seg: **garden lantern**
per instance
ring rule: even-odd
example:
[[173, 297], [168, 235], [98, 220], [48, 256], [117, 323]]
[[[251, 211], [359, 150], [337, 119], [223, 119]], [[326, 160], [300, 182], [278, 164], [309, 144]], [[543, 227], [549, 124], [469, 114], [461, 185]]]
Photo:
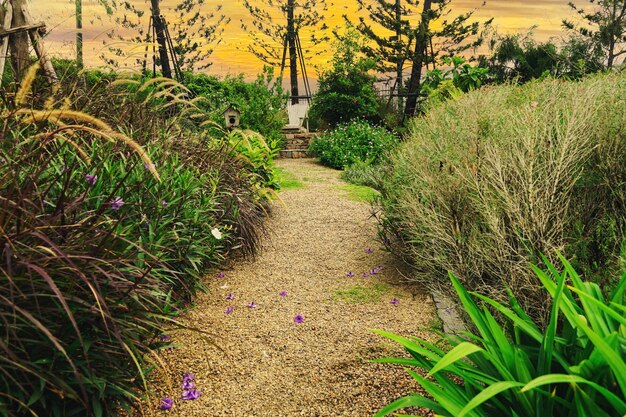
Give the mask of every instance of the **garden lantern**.
[[223, 113], [225, 120], [226, 127], [230, 130], [240, 125], [240, 111], [238, 110], [231, 103]]

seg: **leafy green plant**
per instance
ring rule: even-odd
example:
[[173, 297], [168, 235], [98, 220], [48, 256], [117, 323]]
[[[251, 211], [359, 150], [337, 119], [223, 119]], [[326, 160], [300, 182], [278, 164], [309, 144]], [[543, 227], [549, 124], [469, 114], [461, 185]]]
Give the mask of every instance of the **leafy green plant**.
[[360, 119], [375, 122], [379, 122], [378, 109], [378, 101], [374, 86], [376, 77], [369, 73], [375, 66], [375, 61], [360, 55], [361, 40], [355, 30], [347, 32], [343, 39], [336, 41], [331, 69], [322, 73], [319, 79], [319, 89], [313, 99], [309, 113], [310, 118], [316, 121], [320, 121], [320, 126], [333, 128], [342, 123], [347, 123], [354, 119]]
[[280, 187], [275, 177], [273, 160], [277, 155], [280, 149], [272, 142], [268, 143], [260, 134], [250, 131], [235, 130], [228, 135], [229, 142], [235, 154], [239, 157], [243, 158], [250, 172], [255, 174], [258, 178], [258, 184], [262, 187], [267, 187], [275, 189]]
[[[377, 413], [378, 417], [384, 416], [406, 407], [424, 407], [442, 416], [456, 417], [471, 416], [555, 416], [622, 416], [626, 414], [626, 321], [624, 301], [626, 286], [626, 272], [622, 276], [619, 284], [607, 300], [597, 284], [583, 281], [565, 259], [561, 258], [565, 269], [561, 274], [546, 260], [548, 272], [533, 268], [552, 301], [548, 326], [545, 330], [529, 317], [512, 294], [508, 306], [476, 293], [468, 293], [454, 275], [450, 276], [462, 304], [476, 329], [465, 338], [448, 336], [444, 341], [452, 348], [448, 350], [422, 339], [404, 337], [380, 331], [378, 333], [402, 345], [413, 358], [385, 358], [377, 361], [420, 368], [429, 372], [424, 376], [412, 370], [408, 371], [433, 399], [413, 394], [393, 402]], [[489, 310], [497, 311], [502, 321], [501, 325]], [[481, 309], [475, 299], [485, 304]]]
[[[184, 88], [159, 79], [146, 82], [104, 82], [109, 88], [97, 87], [87, 103], [107, 120], [72, 109], [70, 104], [84, 102], [83, 90], [76, 90], [79, 97], [62, 95], [73, 87], [63, 84], [60, 90], [48, 98], [32, 97], [28, 89], [36, 81], [35, 68], [26, 75], [12, 102], [0, 104], [0, 138], [0, 320], [3, 331], [0, 337], [0, 416], [43, 415], [55, 417], [116, 415], [120, 408], [129, 409], [146, 391], [146, 375], [159, 363], [153, 363], [152, 351], [163, 346], [158, 339], [164, 327], [177, 327], [175, 317], [202, 285], [200, 278], [231, 250], [239, 249], [245, 254], [253, 254], [262, 233], [267, 201], [258, 184], [258, 175], [243, 158], [233, 158], [233, 148], [225, 141], [208, 138], [198, 122], [188, 123], [191, 116], [200, 114], [198, 107], [176, 95]], [[133, 126], [147, 127], [145, 131], [135, 132]], [[136, 124], [123, 116], [139, 117]], [[112, 110], [120, 102], [119, 114]], [[30, 107], [32, 101], [43, 107]]]
[[332, 131], [322, 134], [311, 143], [309, 149], [320, 158], [321, 163], [340, 170], [359, 161], [367, 161], [374, 163], [381, 161], [385, 153], [396, 144], [397, 138], [382, 127], [372, 125], [364, 121], [356, 120], [340, 125]]

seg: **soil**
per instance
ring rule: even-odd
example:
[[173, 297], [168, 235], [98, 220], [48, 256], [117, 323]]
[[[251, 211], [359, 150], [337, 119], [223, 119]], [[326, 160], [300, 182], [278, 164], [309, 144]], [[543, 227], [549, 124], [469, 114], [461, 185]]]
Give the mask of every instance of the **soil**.
[[[403, 283], [403, 270], [376, 240], [376, 223], [368, 203], [353, 201], [340, 186], [345, 185], [337, 171], [326, 168], [311, 159], [279, 160], [278, 165], [302, 182], [304, 187], [283, 191], [279, 195], [284, 204], [277, 203], [268, 225], [271, 235], [255, 260], [236, 262], [231, 268], [213, 273], [207, 277], [208, 291], [197, 298], [193, 309], [181, 316], [183, 324], [208, 332], [211, 336], [188, 330], [177, 330], [169, 333], [175, 348], [159, 352], [165, 368], [160, 366], [153, 372], [150, 383], [151, 397], [140, 406], [145, 416], [272, 416], [370, 416], [390, 402], [420, 388], [402, 367], [372, 363], [372, 359], [390, 356], [404, 356], [402, 349], [390, 341], [373, 333], [370, 329], [382, 329], [399, 334], [429, 337], [431, 327], [436, 324], [434, 304], [426, 291]], [[181, 400], [183, 372], [193, 373], [200, 397], [194, 400]], [[174, 405], [170, 411], [160, 411], [159, 406], [161, 397], [172, 397]], [[293, 322], [297, 314], [305, 318], [302, 323]], [[224, 312], [230, 306], [235, 308], [229, 315]], [[370, 274], [371, 270], [380, 266], [379, 273]], [[233, 294], [235, 299], [227, 300], [227, 294]], [[247, 307], [253, 300], [257, 308]], [[218, 279], [217, 272], [222, 272], [225, 276]]]

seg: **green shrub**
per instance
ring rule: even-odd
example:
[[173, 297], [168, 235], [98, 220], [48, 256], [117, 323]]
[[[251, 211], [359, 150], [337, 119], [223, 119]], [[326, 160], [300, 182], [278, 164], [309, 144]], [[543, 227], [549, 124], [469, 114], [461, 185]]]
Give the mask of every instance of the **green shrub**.
[[223, 79], [208, 75], [185, 73], [185, 85], [193, 92], [194, 96], [203, 98], [197, 104], [213, 121], [220, 125], [224, 124], [222, 113], [231, 103], [241, 112], [241, 128], [258, 132], [265, 137], [269, 144], [279, 147], [282, 137], [281, 132], [283, 127], [287, 122], [287, 116], [284, 110], [286, 102], [286, 95], [279, 80], [275, 79], [271, 68], [266, 67], [263, 73], [259, 75], [255, 81], [249, 82], [245, 81], [243, 75], [235, 76], [228, 76]]
[[456, 278], [451, 275], [453, 285], [476, 330], [465, 339], [458, 337], [446, 337], [445, 341], [452, 349], [445, 349], [420, 338], [407, 338], [380, 331], [376, 332], [402, 345], [413, 358], [387, 358], [378, 361], [420, 368], [429, 372], [425, 377], [410, 369], [411, 374], [432, 399], [416, 394], [399, 399], [378, 412], [375, 416], [384, 416], [406, 407], [425, 407], [438, 415], [451, 417], [550, 416], [556, 417], [593, 416], [622, 416], [626, 414], [626, 324], [624, 298], [626, 287], [626, 273], [622, 275], [620, 283], [609, 299], [605, 299], [598, 284], [582, 281], [569, 263], [562, 258], [566, 270], [560, 274], [548, 261], [549, 274], [535, 268], [536, 273], [551, 301], [551, 312], [547, 329], [543, 329], [526, 314], [512, 295], [508, 307], [479, 294], [472, 295], [499, 313], [505, 323], [499, 324], [487, 308], [480, 308]]
[[517, 86], [486, 87], [432, 109], [414, 122], [406, 140], [391, 157], [393, 170], [382, 186], [384, 215], [382, 219], [387, 240], [413, 263], [416, 279], [430, 287], [450, 288], [444, 274], [450, 270], [467, 287], [499, 300], [507, 298], [503, 288], [509, 286], [525, 308], [538, 318], [547, 315], [545, 295], [541, 293], [528, 265], [541, 262], [537, 254], [561, 250], [584, 276], [606, 288], [613, 286], [626, 224], [626, 104], [626, 75], [591, 76], [580, 82], [549, 80]]
[[397, 140], [395, 136], [382, 127], [372, 125], [363, 121], [356, 120], [349, 123], [340, 125], [332, 131], [322, 134], [311, 143], [309, 149], [317, 155], [323, 164], [340, 170], [359, 161], [368, 161], [376, 163], [383, 159], [384, 154], [396, 144]]
[[[0, 416], [43, 415], [55, 417], [116, 415], [120, 407], [129, 408], [145, 390], [145, 376], [156, 365], [150, 362], [151, 350], [164, 347], [158, 337], [165, 327], [176, 326], [175, 316], [202, 284], [200, 278], [230, 250], [240, 249], [246, 254], [255, 253], [268, 203], [259, 186], [258, 176], [227, 142], [208, 138], [205, 132], [185, 130], [187, 116], [198, 110], [190, 102], [157, 99], [173, 91], [157, 80], [134, 88], [103, 81], [108, 87], [88, 99], [61, 94], [75, 89], [65, 83], [56, 95], [41, 101], [45, 103], [43, 111], [32, 107], [28, 89], [34, 73], [29, 73], [13, 102], [0, 104], [3, 123], [0, 130], [0, 207], [0, 321], [5, 324], [0, 341]], [[106, 121], [71, 109], [71, 103], [84, 102], [104, 116]], [[127, 116], [134, 116], [145, 131], [135, 132]], [[174, 103], [179, 111], [167, 118], [163, 117]], [[130, 134], [124, 135], [109, 126], [120, 126]], [[115, 113], [117, 103], [124, 103]]]
[[380, 190], [384, 176], [388, 174], [389, 167], [386, 163], [374, 164], [368, 161], [356, 161], [356, 162], [346, 167], [344, 171], [342, 172], [341, 177], [348, 182], [357, 185], [370, 187], [377, 190]]
[[375, 68], [375, 61], [360, 55], [360, 40], [356, 31], [348, 31], [344, 38], [336, 42], [331, 69], [322, 73], [320, 77], [318, 90], [313, 99], [309, 112], [310, 118], [324, 127], [328, 126], [333, 128], [342, 123], [347, 123], [354, 119], [361, 119], [376, 123], [380, 121], [378, 114], [379, 103], [374, 86], [377, 78], [369, 73]]

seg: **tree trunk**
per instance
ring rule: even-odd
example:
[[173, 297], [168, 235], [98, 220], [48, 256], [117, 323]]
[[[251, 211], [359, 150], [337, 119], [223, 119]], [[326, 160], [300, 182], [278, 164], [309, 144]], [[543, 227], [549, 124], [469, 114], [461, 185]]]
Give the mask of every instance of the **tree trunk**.
[[398, 94], [398, 112], [401, 113], [403, 106], [403, 100], [400, 95], [402, 87], [403, 81], [402, 70], [403, 72], [403, 54], [401, 40], [401, 33], [402, 35], [401, 25], [402, 13], [401, 0], [396, 0], [395, 6], [396, 31], [396, 38], [398, 50], [397, 52], [396, 75], [396, 91]]
[[295, 0], [288, 0], [287, 11], [287, 31], [290, 65], [290, 76], [292, 104], [298, 104], [299, 100], [298, 98], [299, 94], [298, 87], [297, 51], [296, 44], [295, 21], [294, 14]]
[[159, 53], [159, 59], [162, 71], [162, 75], [167, 78], [172, 78], [172, 74], [167, 49], [167, 44], [165, 36], [165, 30], [164, 23], [162, 19], [159, 4], [159, 0], [151, 0], [153, 23], [155, 29]]
[[[30, 62], [29, 55], [29, 47], [28, 34], [25, 30], [21, 32], [9, 35], [9, 45], [11, 52], [11, 61], [14, 73], [14, 78], [16, 82], [20, 81]], [[26, 23], [26, 19], [22, 9], [27, 0], [10, 0], [13, 10], [12, 27], [24, 26]]]
[[425, 59], [426, 52], [428, 47], [428, 32], [431, 18], [430, 13], [432, 4], [432, 0], [424, 0], [422, 16], [416, 37], [416, 43], [414, 53], [412, 59], [412, 67], [410, 81], [407, 89], [408, 95], [404, 113], [406, 117], [413, 117], [417, 107], [417, 102], [421, 87], [421, 77]]
[[83, 42], [82, 19], [82, 0], [75, 0], [76, 14], [76, 61], [79, 68], [83, 68]]

